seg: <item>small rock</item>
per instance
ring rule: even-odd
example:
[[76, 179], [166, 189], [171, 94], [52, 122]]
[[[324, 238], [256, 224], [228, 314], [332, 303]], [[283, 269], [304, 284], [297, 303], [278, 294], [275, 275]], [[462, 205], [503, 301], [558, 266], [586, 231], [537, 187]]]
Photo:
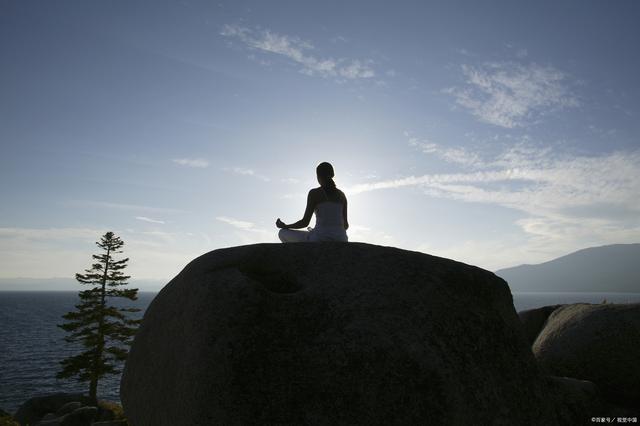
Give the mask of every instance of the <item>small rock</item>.
[[570, 378], [566, 377], [548, 376], [545, 380], [549, 386], [549, 390], [556, 400], [563, 401], [560, 405], [560, 418], [565, 420], [567, 424], [576, 422], [589, 424], [591, 417], [600, 417], [607, 413], [607, 407], [596, 385], [589, 381]]
[[34, 424], [36, 425], [33, 426], [59, 426], [60, 424], [60, 418], [52, 418], [54, 419], [46, 420], [42, 420]]
[[61, 417], [61, 415], [56, 414], [52, 413], [48, 413], [40, 420], [43, 421], [48, 421], [56, 419], [59, 417]]
[[98, 413], [96, 419], [98, 421], [108, 421], [115, 420], [116, 416], [113, 410], [110, 409], [102, 406], [98, 406]]
[[558, 308], [565, 305], [551, 305], [519, 312], [518, 315], [523, 326], [527, 339], [531, 345], [533, 344], [540, 332], [544, 327], [548, 318], [551, 314], [554, 311]]
[[71, 413], [66, 415], [61, 419], [60, 426], [90, 426], [93, 421], [96, 420], [98, 412], [98, 408], [96, 407], [85, 406], [77, 409]]
[[57, 411], [55, 415], [58, 417], [61, 417], [74, 411], [77, 409], [82, 407], [82, 403], [78, 401], [73, 401], [64, 405]]
[[11, 415], [11, 414], [1, 409], [0, 410], [0, 425], [3, 426], [19, 426], [19, 425], [14, 419]]

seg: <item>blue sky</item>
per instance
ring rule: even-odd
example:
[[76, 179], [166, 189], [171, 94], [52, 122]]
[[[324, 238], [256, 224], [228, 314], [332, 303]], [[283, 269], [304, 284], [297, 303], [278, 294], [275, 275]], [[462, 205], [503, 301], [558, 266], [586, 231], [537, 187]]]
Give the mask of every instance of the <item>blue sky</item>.
[[350, 205], [350, 240], [389, 245], [451, 258], [492, 270], [524, 263], [537, 263], [589, 246], [640, 241], [640, 96], [639, 3], [635, 1], [349, 2], [273, 2], [1, 1], [0, 14], [0, 277], [69, 277], [87, 267], [98, 236], [111, 229], [124, 239], [132, 276], [139, 279], [170, 279], [193, 258], [212, 249], [256, 242], [277, 242], [275, 218], [291, 223], [301, 217], [307, 191], [315, 185], [315, 165], [329, 160], [336, 169], [336, 183], [348, 194]]

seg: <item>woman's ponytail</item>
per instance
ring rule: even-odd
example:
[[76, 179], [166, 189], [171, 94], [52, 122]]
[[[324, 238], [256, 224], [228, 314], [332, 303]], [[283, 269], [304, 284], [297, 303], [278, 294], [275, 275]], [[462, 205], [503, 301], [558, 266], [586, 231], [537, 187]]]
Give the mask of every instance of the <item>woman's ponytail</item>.
[[318, 177], [322, 177], [322, 182], [321, 184], [322, 188], [326, 191], [332, 192], [336, 190], [336, 185], [333, 179], [334, 175], [334, 171], [333, 167], [330, 163], [326, 162], [322, 162], [317, 166], [316, 170]]

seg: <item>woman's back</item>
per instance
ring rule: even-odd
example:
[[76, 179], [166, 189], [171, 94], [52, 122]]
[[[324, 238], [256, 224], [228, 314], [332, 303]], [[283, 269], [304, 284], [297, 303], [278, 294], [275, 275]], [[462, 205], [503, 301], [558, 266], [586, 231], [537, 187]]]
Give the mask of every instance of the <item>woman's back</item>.
[[316, 205], [314, 212], [316, 216], [316, 228], [338, 228], [344, 230], [343, 209], [343, 205], [344, 204], [332, 201], [325, 201]]
[[311, 232], [309, 241], [347, 241], [347, 236], [346, 232], [343, 212], [345, 199], [344, 193], [336, 188], [328, 190], [321, 187], [316, 190], [320, 193], [318, 198], [322, 199], [315, 205], [314, 211], [316, 218], [315, 228]]

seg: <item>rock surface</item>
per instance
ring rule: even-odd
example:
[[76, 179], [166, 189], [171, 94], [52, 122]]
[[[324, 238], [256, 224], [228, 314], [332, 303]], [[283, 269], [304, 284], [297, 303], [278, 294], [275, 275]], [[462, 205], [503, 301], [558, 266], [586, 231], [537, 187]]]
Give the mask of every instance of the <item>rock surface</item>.
[[530, 344], [533, 344], [540, 332], [544, 327], [548, 318], [552, 312], [564, 305], [551, 305], [538, 308], [517, 312], [524, 329], [526, 337]]
[[573, 424], [592, 424], [591, 418], [609, 415], [611, 411], [609, 406], [604, 402], [596, 385], [591, 382], [565, 377], [547, 376], [545, 379], [549, 389], [549, 395], [560, 402], [559, 407], [559, 412], [562, 423], [570, 425]]
[[535, 341], [532, 348], [534, 354], [542, 367], [551, 374], [592, 381], [599, 387], [605, 399], [616, 404], [640, 410], [640, 304], [572, 304], [557, 309], [549, 317], [544, 328]]
[[94, 406], [89, 398], [81, 394], [73, 394], [60, 393], [31, 398], [20, 407], [15, 415], [15, 419], [22, 425], [45, 426], [90, 426], [97, 422], [104, 422], [115, 421], [116, 415], [112, 408], [117, 406], [115, 404], [103, 401], [98, 402], [98, 406]]
[[21, 424], [33, 424], [41, 419], [47, 414], [56, 412], [67, 403], [74, 402], [80, 402], [84, 405], [90, 404], [90, 399], [82, 394], [57, 393], [55, 394], [31, 398], [21, 405], [13, 417]]
[[309, 425], [432, 424], [555, 424], [559, 421], [515, 311], [507, 284], [490, 272], [450, 260], [409, 251], [357, 243], [300, 243], [296, 244], [262, 244], [217, 250], [195, 259], [158, 294], [148, 308], [129, 355], [121, 383], [121, 397], [127, 418], [135, 425], [224, 425], [283, 424]]
[[70, 413], [82, 407], [83, 405], [81, 402], [77, 401], [73, 401], [63, 405], [60, 409], [59, 408], [55, 414], [55, 416], [60, 417]]

